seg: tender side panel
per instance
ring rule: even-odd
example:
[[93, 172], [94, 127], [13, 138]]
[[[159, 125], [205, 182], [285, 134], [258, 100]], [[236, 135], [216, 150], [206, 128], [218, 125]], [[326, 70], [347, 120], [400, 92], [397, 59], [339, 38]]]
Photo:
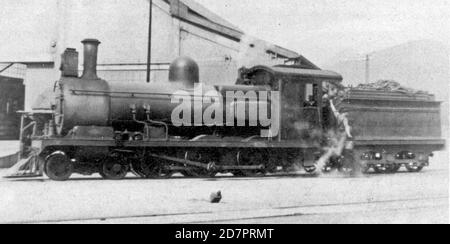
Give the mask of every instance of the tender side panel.
[[441, 139], [440, 103], [429, 101], [405, 101], [383, 100], [373, 100], [369, 97], [366, 99], [351, 99], [346, 100], [340, 105], [341, 111], [348, 112], [349, 116], [349, 120], [354, 135], [357, 140], [391, 140], [399, 138], [406, 140], [418, 140]]

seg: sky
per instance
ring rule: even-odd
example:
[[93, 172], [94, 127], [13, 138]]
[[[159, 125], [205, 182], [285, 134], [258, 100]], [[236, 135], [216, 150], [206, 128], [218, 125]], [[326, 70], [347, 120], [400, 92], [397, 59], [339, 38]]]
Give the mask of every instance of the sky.
[[320, 65], [324, 65], [337, 54], [347, 50], [361, 54], [369, 53], [377, 50], [415, 40], [435, 40], [450, 48], [450, 0], [444, 0], [337, 0], [195, 0], [199, 3], [240, 28], [248, 34], [274, 43], [298, 52]]

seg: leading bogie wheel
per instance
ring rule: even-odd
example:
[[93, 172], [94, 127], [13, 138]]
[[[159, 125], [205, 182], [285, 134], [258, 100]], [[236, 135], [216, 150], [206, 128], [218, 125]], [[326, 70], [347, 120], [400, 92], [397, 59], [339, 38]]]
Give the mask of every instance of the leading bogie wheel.
[[70, 159], [63, 153], [57, 153], [48, 157], [45, 163], [45, 172], [48, 177], [53, 180], [58, 181], [64, 181], [68, 180], [73, 173], [74, 169], [74, 166]]
[[100, 174], [103, 178], [111, 180], [120, 180], [125, 178], [129, 171], [129, 166], [121, 160], [117, 158], [113, 157], [109, 157], [103, 161], [100, 172]]

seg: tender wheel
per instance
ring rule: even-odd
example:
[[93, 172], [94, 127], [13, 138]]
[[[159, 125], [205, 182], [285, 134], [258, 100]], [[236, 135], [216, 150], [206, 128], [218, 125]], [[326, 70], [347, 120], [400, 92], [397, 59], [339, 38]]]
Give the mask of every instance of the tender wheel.
[[325, 165], [322, 169], [322, 173], [330, 173], [334, 170], [333, 167], [329, 166], [330, 165]]
[[350, 175], [356, 175], [357, 173], [362, 171], [360, 163], [356, 160], [355, 159], [355, 154], [353, 151], [349, 150], [344, 150], [342, 158], [340, 159], [341, 161], [340, 168], [339, 166], [339, 171]]
[[376, 173], [381, 174], [390, 174], [398, 172], [401, 166], [396, 164], [385, 164], [387, 165], [379, 166], [374, 166], [374, 169]]
[[129, 169], [129, 166], [125, 163], [120, 160], [120, 158], [114, 157], [108, 157], [103, 163], [100, 172], [100, 174], [103, 178], [111, 180], [120, 180], [125, 178], [128, 173]]
[[340, 169], [339, 167], [339, 172], [347, 174], [354, 174], [355, 172], [354, 168], [350, 167], [341, 167]]
[[370, 160], [370, 158], [368, 154], [361, 151], [355, 151], [355, 160], [358, 160], [360, 168], [360, 172], [363, 174], [367, 174], [370, 171], [371, 167], [368, 163], [368, 160]]
[[395, 165], [391, 164], [387, 164], [385, 165], [380, 169], [382, 169], [382, 173], [389, 174], [394, 173], [394, 171]]
[[68, 157], [64, 154], [63, 153], [51, 155], [46, 161], [45, 166], [45, 172], [47, 176], [51, 179], [55, 181], [64, 181], [68, 180], [73, 173], [74, 169], [74, 167], [72, 163]]
[[366, 164], [362, 164], [361, 167], [361, 171], [363, 174], [367, 174], [369, 171], [371, 167]]
[[375, 166], [373, 167], [375, 172], [375, 173], [379, 174], [383, 174], [387, 172], [387, 168], [384, 166]]
[[424, 167], [425, 166], [418, 164], [420, 163], [413, 162], [415, 163], [408, 164], [407, 163], [406, 168], [409, 172], [413, 173], [416, 173], [422, 171]]
[[387, 165], [386, 171], [387, 169], [387, 173], [397, 173], [401, 167], [401, 165], [399, 164], [393, 164], [388, 166]]

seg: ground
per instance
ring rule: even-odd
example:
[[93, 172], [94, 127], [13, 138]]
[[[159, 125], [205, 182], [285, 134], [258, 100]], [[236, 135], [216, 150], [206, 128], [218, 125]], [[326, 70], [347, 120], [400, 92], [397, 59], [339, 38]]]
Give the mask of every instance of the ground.
[[[369, 174], [355, 178], [351, 178], [336, 174], [317, 177], [313, 177], [303, 174], [292, 176], [275, 176], [260, 178], [234, 178], [225, 176], [212, 179], [193, 179], [179, 177], [161, 180], [145, 180], [132, 177], [122, 181], [102, 181], [99, 176], [85, 177], [74, 175], [69, 182], [53, 182], [45, 178], [31, 179], [0, 179], [0, 223], [240, 223], [244, 224], [249, 223], [380, 223], [449, 223], [449, 174], [447, 157], [439, 157], [434, 159], [430, 167], [419, 173], [410, 173], [402, 172], [392, 175]], [[219, 204], [209, 204], [210, 193], [222, 190], [223, 198]], [[0, 170], [0, 175], [4, 174], [5, 170]]]
[[0, 158], [3, 157], [12, 155], [18, 152], [19, 150], [19, 141], [0, 141]]

